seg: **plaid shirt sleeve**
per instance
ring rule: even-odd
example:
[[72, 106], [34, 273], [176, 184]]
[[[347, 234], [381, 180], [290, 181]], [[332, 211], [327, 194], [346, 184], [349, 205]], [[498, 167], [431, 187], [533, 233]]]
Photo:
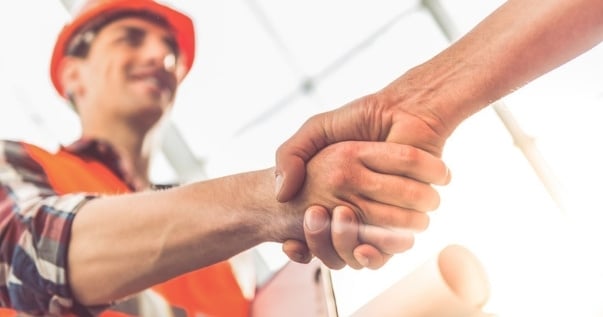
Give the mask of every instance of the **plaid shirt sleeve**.
[[19, 143], [7, 141], [0, 141], [0, 306], [8, 307], [34, 315], [60, 314], [71, 310], [75, 305], [68, 286], [66, 270], [67, 250], [71, 227], [75, 214], [82, 204], [93, 197], [84, 194], [58, 195], [51, 188], [42, 169], [30, 158], [19, 151]]

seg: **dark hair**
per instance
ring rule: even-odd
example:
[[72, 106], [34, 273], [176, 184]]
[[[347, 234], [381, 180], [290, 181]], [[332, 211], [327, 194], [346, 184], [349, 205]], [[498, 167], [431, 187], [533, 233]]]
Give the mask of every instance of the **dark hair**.
[[[128, 17], [137, 17], [171, 30], [171, 26], [165, 18], [150, 11], [142, 10], [121, 10], [123, 11], [110, 12], [99, 16], [83, 26], [69, 41], [65, 49], [65, 55], [70, 56], [85, 58], [89, 51], [93, 39], [103, 27], [117, 20]], [[178, 47], [175, 47], [176, 55], [179, 55], [177, 51]]]

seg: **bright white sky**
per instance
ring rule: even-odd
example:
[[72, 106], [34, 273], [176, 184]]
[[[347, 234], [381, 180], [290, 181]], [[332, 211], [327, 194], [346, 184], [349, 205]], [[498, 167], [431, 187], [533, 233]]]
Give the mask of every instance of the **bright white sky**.
[[[600, 191], [603, 174], [601, 150], [603, 82], [602, 48], [598, 47], [574, 61], [534, 82], [504, 100], [524, 130], [531, 136], [559, 183], [568, 209], [561, 213], [492, 109], [486, 109], [465, 122], [448, 142], [444, 156], [453, 173], [453, 183], [440, 189], [443, 201], [439, 210], [433, 214], [430, 229], [419, 236], [414, 250], [395, 257], [383, 270], [342, 270], [333, 273], [340, 313], [344, 316], [431, 257], [448, 244], [459, 243], [473, 251], [483, 263], [490, 278], [492, 293], [486, 309], [501, 316], [598, 316], [603, 314], [603, 258], [600, 251], [603, 244]], [[205, 163], [206, 174], [212, 177], [273, 165], [274, 150], [312, 114], [334, 108], [383, 86], [407, 69], [433, 55], [447, 43], [428, 13], [416, 1], [372, 0], [287, 1], [265, 0], [181, 1], [171, 0], [173, 4], [191, 14], [198, 28], [198, 53], [194, 68], [181, 88], [173, 119], [194, 153]], [[0, 55], [0, 137], [25, 139], [48, 147], [73, 140], [78, 134], [77, 119], [54, 93], [48, 78], [48, 62], [55, 35], [67, 17], [59, 1], [21, 0], [0, 3], [0, 34], [4, 41]], [[467, 30], [503, 1], [448, 0], [443, 3], [461, 30]], [[295, 94], [302, 78], [319, 74], [358, 46], [357, 50], [318, 82], [312, 95]], [[153, 176], [160, 180], [174, 177], [165, 162], [158, 158]], [[402, 13], [403, 17], [372, 41], [359, 46], [382, 26]], [[273, 26], [273, 35], [267, 32], [258, 12]], [[282, 261], [280, 254], [274, 253], [271, 260]]]

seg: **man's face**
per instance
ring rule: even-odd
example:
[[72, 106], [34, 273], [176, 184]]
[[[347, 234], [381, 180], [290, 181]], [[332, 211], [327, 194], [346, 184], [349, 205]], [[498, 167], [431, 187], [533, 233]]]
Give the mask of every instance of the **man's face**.
[[177, 54], [175, 41], [171, 32], [163, 27], [143, 19], [134, 17], [127, 17], [112, 22], [102, 28], [93, 40], [87, 57], [81, 61], [80, 69], [82, 93], [79, 97], [84, 99], [95, 107], [94, 112], [105, 111], [117, 116], [133, 116], [138, 120], [151, 120], [152, 124], [168, 109], [173, 102], [178, 82], [176, 75]]

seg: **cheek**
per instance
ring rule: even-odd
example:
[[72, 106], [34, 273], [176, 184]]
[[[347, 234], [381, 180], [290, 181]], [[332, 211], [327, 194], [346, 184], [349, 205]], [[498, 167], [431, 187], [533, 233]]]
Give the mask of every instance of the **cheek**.
[[107, 62], [98, 65], [89, 75], [90, 82], [93, 86], [99, 88], [95, 90], [102, 94], [109, 96], [114, 92], [118, 91], [120, 87], [122, 87], [124, 83], [123, 78], [124, 78], [123, 73], [117, 66], [112, 63]]
[[95, 75], [96, 75], [98, 81], [105, 82], [109, 84], [113, 83], [116, 84], [121, 83], [123, 75], [121, 77], [122, 72], [118, 66], [114, 63], [108, 62], [103, 64]]
[[83, 97], [88, 98], [96, 99], [101, 98], [105, 95], [111, 95], [111, 93], [106, 90], [111, 88], [110, 86], [115, 80], [106, 76], [108, 75], [105, 69], [97, 67], [86, 69], [82, 74], [81, 79], [81, 83], [80, 88], [78, 93]]

